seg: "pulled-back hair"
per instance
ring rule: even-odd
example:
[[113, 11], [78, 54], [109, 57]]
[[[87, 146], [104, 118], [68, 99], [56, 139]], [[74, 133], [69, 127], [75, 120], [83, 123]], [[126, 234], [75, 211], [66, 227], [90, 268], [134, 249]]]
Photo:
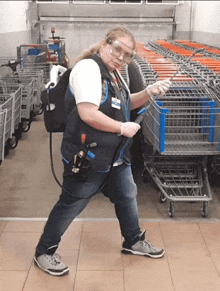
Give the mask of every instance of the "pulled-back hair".
[[108, 43], [113, 41], [119, 37], [123, 37], [126, 36], [130, 37], [131, 40], [133, 44], [133, 50], [135, 50], [136, 46], [136, 42], [134, 37], [132, 33], [126, 28], [121, 26], [117, 26], [113, 28], [107, 32], [106, 36], [106, 40]]
[[133, 44], [133, 49], [137, 48], [136, 47], [136, 42], [134, 37], [132, 33], [126, 28], [122, 26], [115, 26], [107, 32], [105, 39], [91, 46], [87, 49], [78, 57], [74, 60], [74, 62], [73, 66], [78, 62], [83, 59], [89, 58], [92, 55], [99, 52], [101, 45], [103, 42], [107, 43], [111, 42], [120, 37], [124, 37], [126, 36], [130, 37], [131, 40]]

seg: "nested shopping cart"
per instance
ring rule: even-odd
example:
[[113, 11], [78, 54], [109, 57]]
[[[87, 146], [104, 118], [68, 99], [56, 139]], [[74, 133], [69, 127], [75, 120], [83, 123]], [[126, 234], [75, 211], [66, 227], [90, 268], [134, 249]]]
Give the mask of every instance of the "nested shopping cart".
[[3, 82], [7, 84], [7, 86], [17, 85], [19, 84], [21, 88], [21, 117], [22, 129], [25, 133], [26, 132], [30, 129], [30, 125], [32, 120], [33, 105], [34, 87], [35, 79], [28, 76], [20, 78], [18, 75], [13, 75], [11, 76], [5, 76], [2, 80]]
[[10, 136], [7, 136], [6, 140], [5, 145], [7, 149], [12, 149], [16, 147], [21, 136], [22, 131], [21, 128], [21, 107], [22, 93], [21, 86], [18, 84], [7, 84], [1, 80], [0, 81], [0, 97], [2, 108], [3, 109], [5, 109], [5, 102], [12, 99], [12, 108], [7, 107], [8, 113], [8, 118], [10, 118], [11, 124]]
[[219, 100], [211, 90], [202, 84], [194, 81], [190, 82], [175, 82], [167, 93], [162, 97], [153, 99], [150, 103], [144, 117], [142, 125], [142, 131], [144, 140], [143, 144], [150, 144], [151, 146], [144, 160], [146, 169], [160, 190], [160, 202], [168, 201], [169, 205], [169, 212], [170, 218], [174, 216], [175, 203], [180, 202], [202, 202], [202, 213], [205, 218], [208, 214], [208, 204], [212, 200], [212, 196], [207, 174], [207, 156], [215, 154], [220, 154], [220, 147], [219, 143], [220, 133], [220, 104]]
[[12, 95], [8, 94], [0, 94], [0, 112], [7, 111], [5, 126], [4, 133], [4, 148], [8, 150], [8, 146], [11, 142], [13, 138], [13, 114], [14, 114], [13, 110], [14, 98]]
[[31, 81], [32, 78], [33, 80], [33, 97], [32, 101], [33, 109], [33, 113], [34, 115], [38, 115], [42, 113], [42, 106], [40, 96], [41, 98], [41, 93], [45, 88], [44, 77], [44, 73], [42, 69], [34, 68], [28, 68], [22, 69], [18, 68], [16, 73], [19, 80], [19, 82], [20, 82], [25, 84], [27, 81], [27, 79]]
[[[198, 79], [203, 80], [203, 83], [207, 85], [215, 94], [220, 99], [220, 49], [201, 44], [188, 41], [184, 41], [178, 40], [180, 41], [169, 41], [173, 46], [177, 45], [189, 50], [197, 48], [202, 48], [204, 49], [203, 53], [203, 57], [199, 56], [194, 56], [188, 64], [187, 68], [187, 72], [192, 76], [196, 77]], [[217, 153], [217, 155], [209, 156], [208, 159], [208, 174], [210, 182], [216, 184], [219, 178], [220, 174], [220, 157]]]
[[8, 98], [10, 95], [13, 99], [12, 106], [12, 119], [11, 128], [12, 138], [9, 143], [9, 148], [15, 148], [17, 145], [18, 141], [21, 136], [21, 109], [22, 93], [21, 86], [18, 84], [6, 84], [5, 82], [1, 81], [0, 82], [0, 96], [1, 100]]

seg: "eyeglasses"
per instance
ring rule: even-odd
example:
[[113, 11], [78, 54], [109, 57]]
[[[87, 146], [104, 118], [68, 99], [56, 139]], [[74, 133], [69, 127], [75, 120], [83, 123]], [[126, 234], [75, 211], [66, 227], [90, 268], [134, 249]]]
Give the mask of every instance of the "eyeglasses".
[[123, 57], [123, 61], [126, 63], [130, 63], [133, 60], [135, 56], [135, 52], [129, 47], [123, 43], [117, 40], [116, 40], [112, 42], [111, 41], [107, 41], [109, 42], [107, 43], [111, 45], [111, 49], [110, 47], [109, 51], [111, 55], [116, 57], [119, 58]]

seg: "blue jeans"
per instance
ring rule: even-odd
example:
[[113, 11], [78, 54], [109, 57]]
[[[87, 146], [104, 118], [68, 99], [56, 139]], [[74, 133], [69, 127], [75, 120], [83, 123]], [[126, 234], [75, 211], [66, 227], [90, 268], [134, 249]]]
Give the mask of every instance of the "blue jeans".
[[[87, 175], [87, 180], [83, 182], [79, 180], [79, 174], [74, 174], [72, 171], [72, 166], [63, 161], [64, 165], [63, 184], [63, 188], [74, 195], [72, 195], [63, 190], [57, 203], [56, 203], [49, 216], [42, 235], [36, 249], [38, 254], [45, 254], [49, 248], [53, 246], [58, 246], [62, 236], [65, 232], [71, 223], [83, 210], [91, 200], [91, 195], [94, 195], [100, 192], [99, 188], [108, 173], [104, 172], [95, 172], [90, 168]], [[138, 211], [136, 198], [137, 194], [137, 188], [132, 176], [131, 167], [125, 164], [113, 168], [112, 173], [107, 182], [101, 191], [105, 196], [109, 197], [110, 201], [114, 204], [116, 215], [120, 225], [121, 233], [125, 240], [132, 243], [138, 241], [141, 232], [140, 230], [138, 218]], [[80, 199], [82, 198], [89, 198], [87, 199]]]

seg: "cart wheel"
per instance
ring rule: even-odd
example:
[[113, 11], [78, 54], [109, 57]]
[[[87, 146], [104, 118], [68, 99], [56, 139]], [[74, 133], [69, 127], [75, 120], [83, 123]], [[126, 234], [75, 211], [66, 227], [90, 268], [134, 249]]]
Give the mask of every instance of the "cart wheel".
[[143, 180], [144, 183], [148, 183], [149, 181], [149, 175], [147, 171], [148, 170], [144, 170], [142, 174]]
[[203, 202], [202, 209], [202, 214], [204, 218], [207, 218], [208, 214], [208, 202]]
[[159, 197], [159, 202], [162, 203], [166, 202], [167, 198], [160, 192]]
[[42, 107], [38, 110], [40, 111], [37, 111], [36, 115], [41, 115], [44, 111], [43, 107]]
[[18, 128], [15, 132], [15, 135], [18, 140], [21, 139], [22, 133], [23, 132], [22, 125], [20, 122]]
[[174, 202], [170, 202], [169, 205], [169, 215], [172, 219], [174, 216]]
[[9, 154], [9, 145], [7, 141], [4, 149], [4, 158], [8, 156], [7, 155]]
[[41, 115], [44, 111], [44, 108], [42, 104], [40, 105], [38, 105], [36, 109], [33, 113], [33, 116]]
[[30, 122], [26, 121], [24, 121], [22, 125], [22, 131], [24, 132], [28, 132], [30, 129]]
[[17, 147], [18, 143], [18, 138], [16, 136], [12, 136], [12, 139], [10, 139], [9, 144], [9, 148], [11, 149], [15, 149]]

